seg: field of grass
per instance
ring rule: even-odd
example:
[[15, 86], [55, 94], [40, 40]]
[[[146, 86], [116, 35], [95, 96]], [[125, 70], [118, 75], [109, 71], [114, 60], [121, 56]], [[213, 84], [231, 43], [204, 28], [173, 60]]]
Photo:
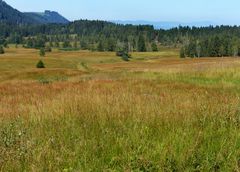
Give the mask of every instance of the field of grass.
[[37, 70], [35, 66], [39, 59], [37, 50], [12, 47], [6, 50], [5, 54], [0, 56], [0, 171], [62, 171], [66, 172], [77, 171], [202, 171], [240, 171], [240, 58], [218, 58], [184, 59], [178, 58], [178, 50], [170, 49], [163, 49], [159, 52], [153, 53], [132, 53], [132, 58], [130, 62], [124, 62], [113, 53], [105, 52], [70, 51], [68, 52], [55, 50], [42, 58], [47, 68]]

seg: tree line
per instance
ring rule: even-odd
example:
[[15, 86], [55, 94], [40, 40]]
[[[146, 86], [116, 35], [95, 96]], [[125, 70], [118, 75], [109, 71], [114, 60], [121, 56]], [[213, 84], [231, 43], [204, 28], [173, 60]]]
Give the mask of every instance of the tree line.
[[4, 44], [12, 43], [13, 44], [22, 44], [27, 48], [40, 48], [44, 47], [48, 48], [54, 47], [64, 49], [77, 49], [97, 51], [123, 51], [127, 52], [138, 51], [142, 52], [149, 51], [158, 51], [160, 46], [166, 46], [177, 47], [181, 49], [180, 54], [181, 57], [210, 57], [233, 56], [238, 56], [240, 51], [239, 44], [240, 46], [240, 27], [234, 26], [184, 27], [181, 26], [167, 30], [159, 29], [154, 29], [154, 27], [149, 25], [141, 25], [137, 26], [133, 25], [124, 25], [103, 21], [98, 21], [80, 20], [66, 24], [53, 24], [35, 25], [31, 24], [25, 25], [15, 25], [0, 23], [0, 45], [4, 46]]
[[81, 20], [66, 24], [55, 24], [33, 25], [20, 25], [12, 27], [11, 25], [7, 24], [0, 24], [0, 37], [9, 43], [19, 44], [23, 44], [27, 48], [40, 48], [46, 46], [64, 48], [80, 48], [84, 50], [86, 49], [96, 51], [116, 51], [122, 48], [127, 44], [128, 51], [157, 51], [158, 47], [157, 42], [157, 37], [156, 32], [153, 26], [145, 25], [138, 26], [114, 24], [114, 23], [102, 21], [97, 21]]
[[181, 58], [188, 57], [193, 57], [191, 58], [198, 57], [225, 57], [232, 56], [237, 57], [235, 56], [240, 56], [240, 39], [230, 36], [226, 35], [222, 35], [220, 36], [211, 36], [207, 38], [196, 40], [191, 39], [191, 40], [184, 45], [182, 47], [180, 51], [180, 56]]

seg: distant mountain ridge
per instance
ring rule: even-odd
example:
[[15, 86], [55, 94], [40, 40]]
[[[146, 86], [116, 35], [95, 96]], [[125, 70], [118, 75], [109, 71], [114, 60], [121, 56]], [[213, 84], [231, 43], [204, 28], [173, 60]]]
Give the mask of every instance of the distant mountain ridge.
[[57, 23], [64, 23], [62, 24], [69, 23], [69, 22], [67, 19], [62, 16], [57, 12], [46, 10], [46, 11], [42, 13], [32, 12], [23, 13], [12, 7], [2, 0], [0, 0], [0, 23], [17, 24], [38, 24]]
[[122, 24], [127, 25], [125, 24], [140, 25], [150, 25], [154, 26], [155, 29], [170, 29], [175, 27], [184, 26], [188, 26], [192, 27], [193, 26], [200, 27], [204, 27], [212, 25], [213, 26], [217, 25], [216, 23], [209, 21], [191, 22], [178, 22], [160, 21], [154, 21], [136, 20], [112, 20], [111, 22], [117, 23], [118, 24]]
[[27, 12], [23, 13], [26, 15], [30, 18], [37, 22], [42, 24], [49, 23], [60, 23], [64, 24], [69, 23], [69, 20], [68, 20], [57, 12], [48, 10], [44, 11], [46, 12]]
[[16, 9], [13, 8], [4, 1], [0, 0], [0, 23], [18, 24], [21, 24], [34, 23], [35, 21], [28, 17], [23, 13], [22, 13]]

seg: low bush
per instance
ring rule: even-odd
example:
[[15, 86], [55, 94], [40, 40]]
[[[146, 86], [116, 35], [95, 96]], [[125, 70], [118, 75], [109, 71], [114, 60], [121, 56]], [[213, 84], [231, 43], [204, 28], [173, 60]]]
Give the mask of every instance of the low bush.
[[42, 60], [41, 60], [37, 63], [36, 67], [39, 68], [45, 68], [45, 66]]
[[122, 51], [118, 51], [116, 52], [116, 56], [123, 58], [122, 59], [122, 60], [127, 61], [129, 61], [129, 58], [131, 58], [131, 56], [128, 52]]

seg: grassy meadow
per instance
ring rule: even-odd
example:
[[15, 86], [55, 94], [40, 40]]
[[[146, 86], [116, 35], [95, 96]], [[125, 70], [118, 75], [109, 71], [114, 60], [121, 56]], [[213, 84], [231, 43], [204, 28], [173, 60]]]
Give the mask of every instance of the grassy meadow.
[[160, 52], [150, 53], [132, 53], [132, 59], [128, 62], [123, 61], [112, 52], [64, 51], [54, 50], [42, 58], [47, 68], [38, 70], [35, 66], [40, 57], [37, 50], [10, 47], [5, 54], [0, 56], [0, 171], [61, 171], [65, 172], [78, 171], [147, 171], [151, 172], [158, 171], [232, 171], [236, 172], [240, 171], [240, 58], [220, 58], [182, 59], [178, 58], [179, 50], [175, 49], [161, 48]]

